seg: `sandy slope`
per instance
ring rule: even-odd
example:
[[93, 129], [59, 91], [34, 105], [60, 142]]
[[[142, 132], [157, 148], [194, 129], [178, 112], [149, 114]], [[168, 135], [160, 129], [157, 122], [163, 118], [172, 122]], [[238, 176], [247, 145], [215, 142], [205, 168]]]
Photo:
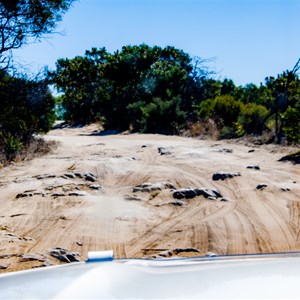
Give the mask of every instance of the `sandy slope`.
[[[95, 127], [91, 126], [79, 129], [57, 129], [48, 134], [47, 139], [60, 141], [58, 148], [47, 156], [0, 170], [0, 264], [1, 272], [5, 272], [59, 262], [49, 255], [49, 248], [58, 247], [79, 252], [81, 261], [85, 259], [88, 251], [113, 249], [116, 257], [140, 257], [152, 255], [168, 249], [194, 247], [200, 250], [203, 255], [210, 251], [218, 254], [257, 253], [296, 251], [300, 250], [300, 171], [299, 166], [276, 161], [289, 150], [270, 146], [252, 146], [157, 135], [109, 135], [103, 136], [92, 134]], [[167, 189], [157, 192], [132, 192], [133, 187], [146, 182], [157, 183], [165, 182], [173, 184], [177, 188], [211, 188], [216, 187], [229, 201], [215, 201], [206, 199], [201, 196], [185, 201], [187, 206], [174, 206], [171, 190]], [[212, 181], [212, 174], [219, 171], [241, 172], [241, 176], [223, 181]], [[92, 183], [82, 178], [62, 178], [63, 173], [83, 173], [90, 172], [97, 176], [97, 181]], [[157, 147], [164, 147], [172, 153], [169, 155], [159, 155]], [[247, 165], [259, 164], [260, 170], [247, 169]], [[262, 190], [257, 190], [256, 185], [264, 182], [268, 187]], [[102, 189], [90, 189], [89, 184], [100, 184]], [[126, 200], [126, 196], [134, 195], [142, 200]], [[84, 194], [77, 196], [67, 196], [73, 191]], [[38, 175], [55, 175], [41, 179], [36, 179]], [[16, 195], [26, 192], [32, 196], [22, 197]], [[289, 188], [284, 192], [281, 188]]]

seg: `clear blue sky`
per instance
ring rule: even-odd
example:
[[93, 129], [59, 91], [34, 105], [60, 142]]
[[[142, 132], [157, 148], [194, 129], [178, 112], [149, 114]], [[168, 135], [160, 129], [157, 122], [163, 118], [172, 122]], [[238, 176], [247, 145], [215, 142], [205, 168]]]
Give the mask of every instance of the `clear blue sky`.
[[46, 41], [24, 47], [20, 50], [15, 51], [17, 61], [28, 63], [34, 71], [47, 65], [52, 70], [55, 66], [56, 60], [60, 58], [72, 58], [78, 55], [84, 55], [85, 50], [95, 47], [106, 47], [108, 51], [113, 52], [125, 45], [137, 45], [145, 43], [151, 46], [157, 45], [162, 47], [170, 45], [183, 50], [193, 56], [198, 56], [205, 59], [215, 58], [214, 62], [209, 64], [212, 69], [218, 72], [217, 78], [231, 78], [238, 85], [242, 85], [252, 82], [256, 84], [263, 82], [266, 76], [275, 76], [285, 70], [293, 67], [300, 55], [300, 0], [129, 0], [82, 0], [75, 3], [72, 8], [68, 11], [56, 30], [65, 33], [61, 35], [53, 35]]

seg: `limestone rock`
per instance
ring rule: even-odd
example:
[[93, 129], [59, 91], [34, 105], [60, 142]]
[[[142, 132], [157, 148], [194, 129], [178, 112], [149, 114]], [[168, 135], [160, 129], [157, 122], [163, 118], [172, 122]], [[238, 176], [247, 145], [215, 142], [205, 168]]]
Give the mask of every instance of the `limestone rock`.
[[143, 199], [135, 195], [125, 195], [124, 198], [125, 200], [132, 201], [140, 201]]
[[250, 165], [246, 167], [249, 169], [261, 170], [259, 169], [261, 168], [257, 165]]
[[89, 187], [90, 189], [99, 190], [101, 189], [101, 186], [99, 185], [90, 185]]
[[77, 262], [79, 261], [76, 257], [80, 255], [78, 252], [69, 252], [66, 250], [62, 248], [56, 247], [58, 248], [52, 248], [50, 251], [50, 255], [56, 258], [62, 262], [66, 262], [69, 263], [73, 262]]
[[160, 191], [164, 189], [175, 189], [175, 188], [172, 184], [168, 183], [143, 183], [145, 184], [138, 185], [133, 188], [133, 192], [145, 192]]
[[205, 196], [203, 197], [208, 198], [211, 200], [218, 200], [216, 199], [223, 197], [217, 189], [212, 189], [202, 188], [198, 189], [186, 188], [188, 189], [183, 189], [175, 190], [173, 193], [173, 197], [176, 199], [181, 199], [186, 198], [184, 199], [189, 199], [193, 198], [197, 196]]
[[171, 155], [172, 154], [170, 150], [166, 148], [162, 147], [158, 147], [158, 153], [161, 155]]
[[2, 269], [3, 270], [7, 269], [9, 266], [9, 264], [5, 263], [1, 263], [0, 266], [0, 271]]
[[85, 180], [89, 181], [94, 182], [97, 180], [97, 176], [93, 175], [95, 174], [89, 173], [85, 173], [84, 176]]
[[220, 180], [224, 180], [228, 178], [232, 178], [236, 176], [241, 176], [240, 172], [233, 172], [235, 173], [229, 172], [218, 172], [213, 174], [212, 179], [215, 181]]
[[181, 206], [187, 206], [188, 204], [186, 202], [182, 201], [178, 200], [180, 201], [174, 201], [170, 202], [171, 205], [183, 207]]
[[68, 192], [68, 196], [73, 196], [78, 197], [79, 196], [80, 197], [89, 195], [87, 193], [83, 191], [79, 191], [79, 192], [74, 191], [69, 193]]
[[256, 189], [262, 190], [266, 188], [267, 186], [267, 184], [258, 184], [256, 187]]

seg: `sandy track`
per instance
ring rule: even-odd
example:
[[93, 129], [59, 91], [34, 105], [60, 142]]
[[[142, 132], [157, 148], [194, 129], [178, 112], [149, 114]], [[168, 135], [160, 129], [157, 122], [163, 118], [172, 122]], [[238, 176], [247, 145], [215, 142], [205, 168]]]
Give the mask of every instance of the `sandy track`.
[[[204, 255], [208, 252], [220, 254], [240, 254], [296, 251], [300, 250], [300, 173], [299, 166], [276, 161], [289, 150], [272, 146], [247, 146], [235, 143], [218, 142], [157, 135], [112, 135], [102, 136], [94, 134], [95, 126], [76, 129], [57, 129], [48, 134], [47, 139], [57, 140], [61, 143], [51, 154], [33, 161], [11, 166], [0, 171], [0, 201], [1, 205], [0, 220], [0, 264], [1, 272], [11, 271], [59, 262], [48, 254], [52, 247], [61, 247], [71, 251], [79, 251], [81, 260], [85, 259], [88, 251], [113, 249], [116, 257], [140, 257], [154, 255], [166, 249], [195, 247]], [[186, 201], [186, 206], [175, 206], [171, 189], [153, 192], [133, 192], [133, 187], [147, 182], [172, 184], [177, 188], [217, 188], [229, 201], [209, 200], [200, 196]], [[212, 181], [212, 174], [219, 171], [241, 172], [241, 176], [223, 181]], [[88, 182], [82, 178], [63, 178], [65, 173], [82, 173], [91, 172], [97, 177], [96, 182]], [[162, 156], [158, 152], [158, 147], [163, 147], [171, 153]], [[269, 185], [264, 190], [257, 190], [256, 186], [262, 183]], [[260, 170], [247, 169], [248, 165], [259, 164]], [[99, 190], [89, 188], [91, 184], [102, 186]], [[24, 192], [31, 194], [26, 197], [16, 197]], [[24, 254], [36, 255], [28, 259], [24, 259]], [[72, 195], [73, 191], [83, 193], [76, 196]], [[39, 179], [38, 175], [53, 175]], [[125, 200], [134, 195], [136, 200]]]

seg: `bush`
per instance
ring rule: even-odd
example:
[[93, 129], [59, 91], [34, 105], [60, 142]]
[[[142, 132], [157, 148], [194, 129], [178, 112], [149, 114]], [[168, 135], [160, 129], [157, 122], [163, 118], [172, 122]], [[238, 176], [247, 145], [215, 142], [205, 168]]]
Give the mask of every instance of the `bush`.
[[261, 135], [265, 127], [265, 119], [269, 112], [266, 107], [253, 103], [248, 103], [248, 104], [241, 106], [241, 110], [240, 114], [238, 118], [238, 123], [242, 126], [245, 133], [252, 134], [256, 134]]
[[204, 121], [208, 119], [213, 119], [216, 124], [218, 129], [220, 132], [220, 136], [225, 138], [231, 138], [235, 136], [236, 127], [235, 124], [236, 123], [242, 106], [241, 102], [235, 100], [233, 96], [229, 95], [221, 95], [223, 96], [218, 96], [214, 99], [206, 100], [200, 103], [198, 111], [198, 117]]
[[288, 141], [291, 142], [300, 142], [300, 113], [299, 109], [290, 107], [289, 107], [283, 115], [284, 126], [283, 127], [283, 131], [286, 136]]
[[152, 133], [175, 134], [179, 133], [180, 126], [183, 122], [185, 115], [184, 111], [181, 111], [179, 106], [180, 102], [180, 97], [175, 97], [170, 100], [163, 100], [160, 98], [154, 98], [153, 102], [141, 108], [142, 112], [142, 118], [141, 123], [143, 127], [143, 132]]
[[34, 135], [47, 132], [50, 130], [55, 119], [54, 106], [54, 100], [48, 89], [46, 81], [42, 80], [31, 80], [24, 78], [16, 78], [11, 76], [0, 70], [1, 75], [0, 80], [0, 142], [1, 152], [3, 152], [8, 160], [13, 159], [20, 150], [31, 142]]

